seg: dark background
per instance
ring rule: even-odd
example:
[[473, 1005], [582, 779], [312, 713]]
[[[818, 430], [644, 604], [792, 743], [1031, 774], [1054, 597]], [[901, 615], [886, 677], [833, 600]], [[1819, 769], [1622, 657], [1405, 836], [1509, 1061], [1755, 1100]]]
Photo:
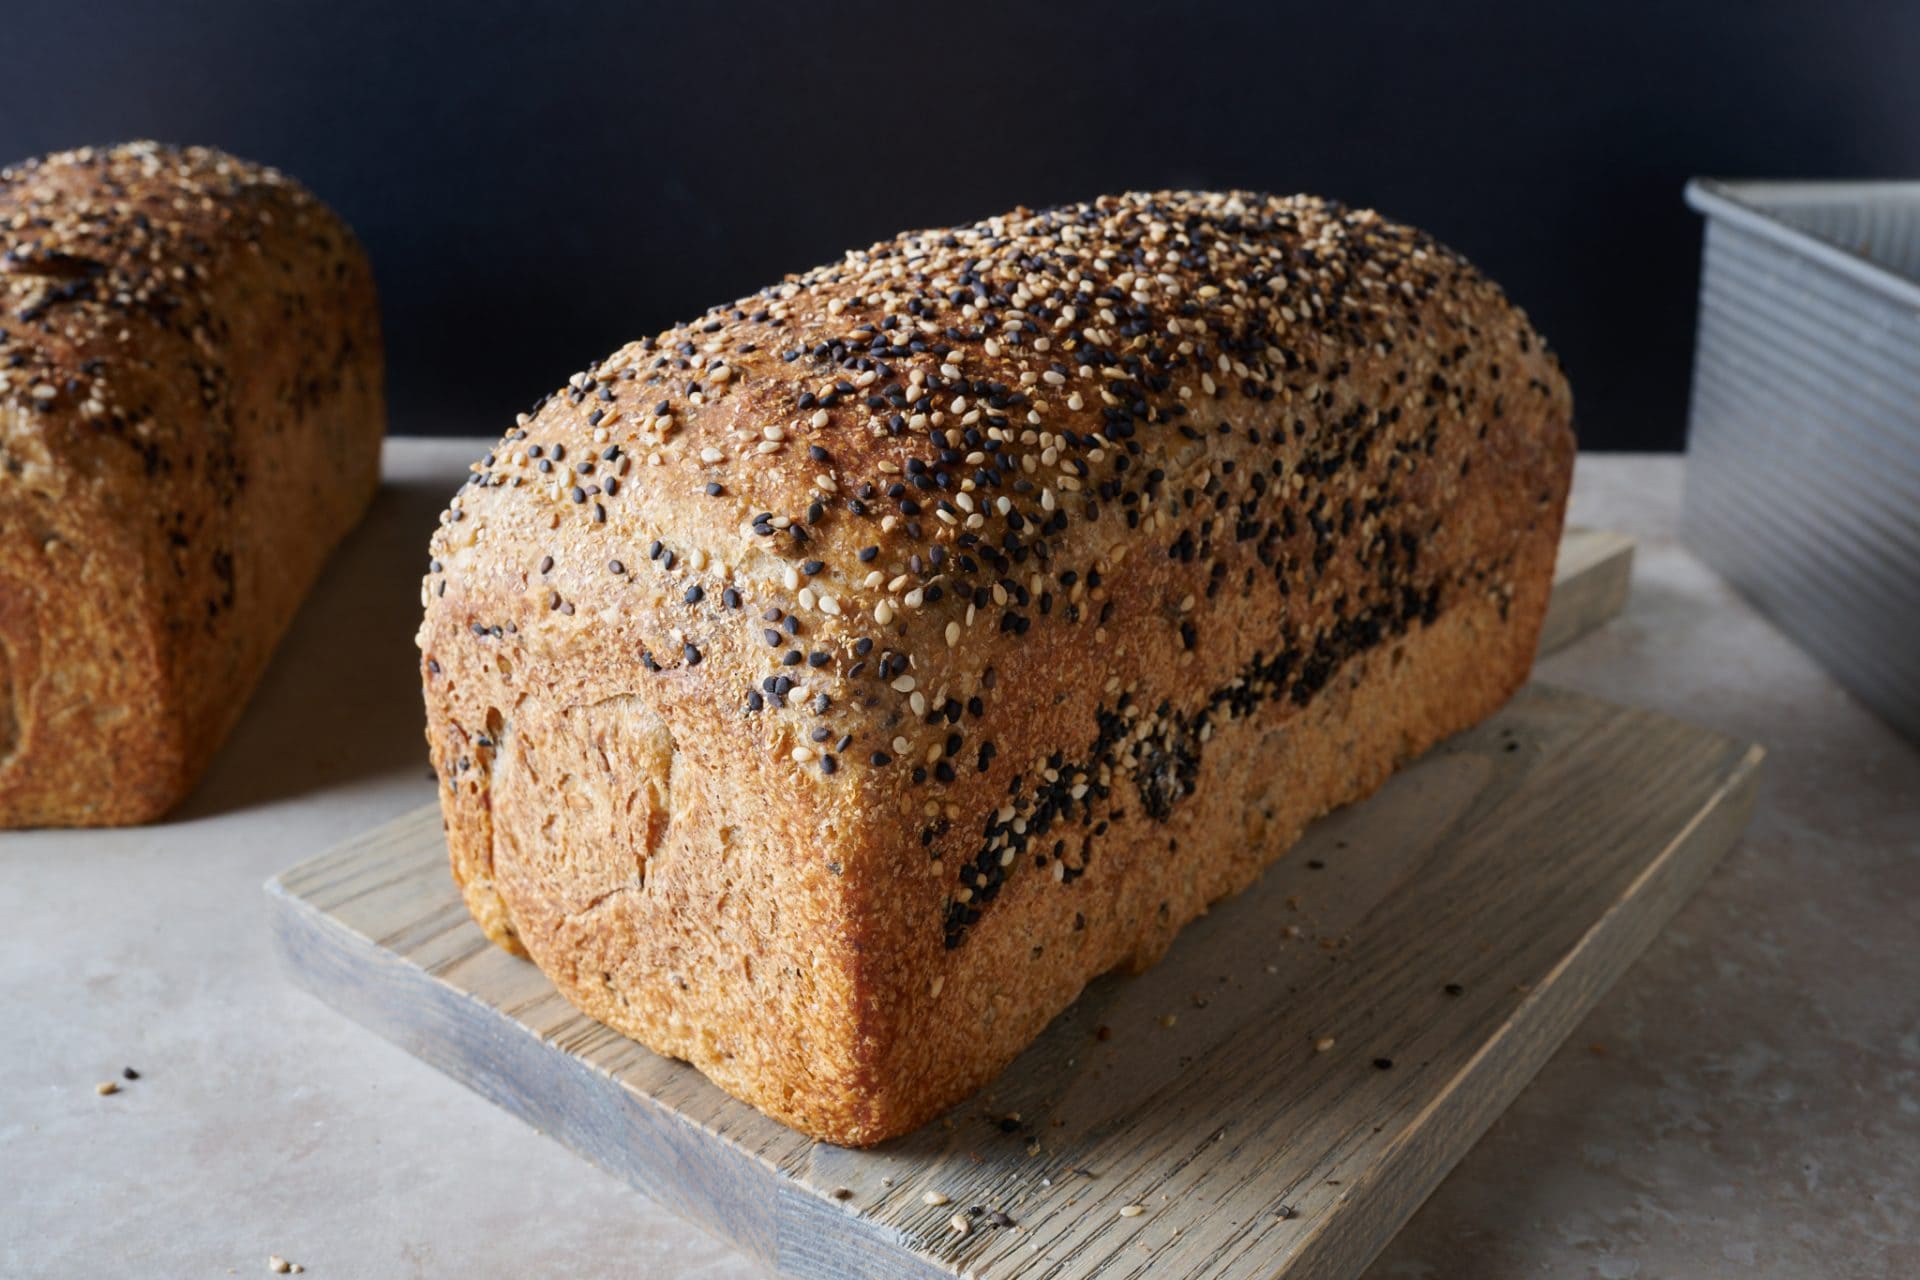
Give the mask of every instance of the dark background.
[[1415, 4], [993, 3], [574, 5], [211, 2], [9, 3], [0, 91], [0, 159], [133, 136], [211, 143], [287, 169], [341, 210], [371, 248], [384, 299], [395, 431], [498, 434], [520, 407], [619, 344], [890, 233], [1131, 187], [1232, 186], [1329, 194], [1425, 226], [1501, 280], [1561, 351], [1575, 385], [1584, 444], [1604, 448], [1678, 448], [1684, 428], [1699, 226], [1680, 198], [1687, 176], [1911, 176], [1920, 170], [1920, 3]]

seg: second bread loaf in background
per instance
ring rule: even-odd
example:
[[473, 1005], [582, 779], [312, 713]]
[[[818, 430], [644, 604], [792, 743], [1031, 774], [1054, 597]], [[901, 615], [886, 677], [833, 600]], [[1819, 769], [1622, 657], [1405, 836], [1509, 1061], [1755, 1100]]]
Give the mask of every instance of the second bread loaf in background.
[[0, 827], [128, 824], [159, 818], [191, 789], [238, 715], [326, 556], [362, 513], [377, 486], [384, 419], [380, 325], [369, 261], [347, 227], [312, 195], [275, 171], [208, 149], [141, 144], [66, 152], [0, 170], [0, 683]]

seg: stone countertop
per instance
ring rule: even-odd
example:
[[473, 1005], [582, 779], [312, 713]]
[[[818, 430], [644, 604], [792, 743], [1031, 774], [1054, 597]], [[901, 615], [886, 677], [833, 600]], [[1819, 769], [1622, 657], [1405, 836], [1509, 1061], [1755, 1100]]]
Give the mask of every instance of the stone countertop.
[[[264, 1274], [270, 1253], [301, 1262], [313, 1277], [568, 1276], [761, 1277], [754, 1264], [280, 979], [270, 952], [262, 882], [290, 864], [434, 798], [422, 737], [412, 641], [426, 534], [481, 441], [393, 441], [375, 512], [333, 561], [199, 792], [169, 822], [138, 830], [0, 834], [0, 1276]], [[1540, 677], [1762, 741], [1771, 751], [1753, 824], [1716, 873], [1385, 1251], [1372, 1277], [1920, 1276], [1920, 754], [1873, 718], [1676, 543], [1682, 461], [1677, 456], [1583, 456], [1571, 518], [1640, 539], [1627, 614], [1541, 664]]]

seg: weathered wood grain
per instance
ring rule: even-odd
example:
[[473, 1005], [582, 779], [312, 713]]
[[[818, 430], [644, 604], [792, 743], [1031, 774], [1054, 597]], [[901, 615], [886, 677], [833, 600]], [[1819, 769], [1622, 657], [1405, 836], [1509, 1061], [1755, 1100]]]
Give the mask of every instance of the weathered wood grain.
[[1633, 545], [1631, 537], [1609, 531], [1575, 527], [1564, 530], [1555, 566], [1555, 582], [1539, 644], [1540, 654], [1555, 652], [1622, 610], [1627, 598], [1631, 576]]
[[1651, 938], [1734, 838], [1751, 803], [1759, 750], [1657, 715], [1535, 685], [1488, 723], [1437, 748], [1364, 803], [1326, 818], [1255, 886], [1188, 927], [1164, 962], [1143, 976], [1097, 980], [987, 1092], [916, 1134], [866, 1153], [813, 1144], [720, 1093], [689, 1066], [661, 1058], [573, 1012], [532, 966], [490, 947], [467, 918], [447, 875], [438, 812], [423, 809], [270, 883], [278, 943], [293, 977], [328, 1001], [783, 1273], [803, 1277], [1344, 1276], [1364, 1266]]

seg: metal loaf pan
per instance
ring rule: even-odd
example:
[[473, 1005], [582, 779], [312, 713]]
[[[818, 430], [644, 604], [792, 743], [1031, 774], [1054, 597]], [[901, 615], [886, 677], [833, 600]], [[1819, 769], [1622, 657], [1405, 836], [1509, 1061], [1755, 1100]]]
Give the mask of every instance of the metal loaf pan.
[[1683, 531], [1688, 544], [1875, 711], [1911, 740], [1920, 741], [1920, 182], [1725, 182], [1696, 178], [1685, 190], [1688, 204], [1707, 218], [1688, 435]]

